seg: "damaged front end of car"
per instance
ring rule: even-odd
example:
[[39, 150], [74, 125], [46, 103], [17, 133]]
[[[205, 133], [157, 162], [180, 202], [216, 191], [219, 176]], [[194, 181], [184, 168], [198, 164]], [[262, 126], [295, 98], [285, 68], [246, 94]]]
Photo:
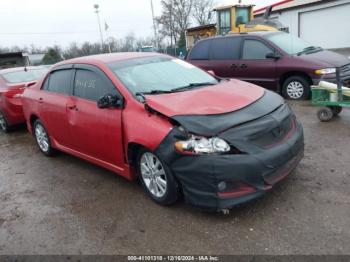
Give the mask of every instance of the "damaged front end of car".
[[289, 107], [279, 95], [266, 90], [264, 95], [255, 102], [237, 111], [216, 115], [182, 115], [170, 117], [175, 126], [158, 147], [156, 152], [169, 167], [180, 183], [185, 197], [185, 201], [195, 206], [215, 211], [225, 210], [237, 205], [251, 200], [261, 196], [275, 184], [291, 173], [303, 157], [304, 147], [303, 128], [297, 120]]

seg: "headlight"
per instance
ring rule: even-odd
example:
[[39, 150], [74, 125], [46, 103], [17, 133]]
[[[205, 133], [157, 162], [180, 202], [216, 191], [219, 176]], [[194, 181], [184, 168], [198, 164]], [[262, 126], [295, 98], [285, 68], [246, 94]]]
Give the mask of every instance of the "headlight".
[[205, 154], [222, 153], [230, 151], [230, 147], [227, 142], [220, 138], [216, 137], [209, 138], [194, 136], [193, 134], [188, 140], [182, 141], [178, 141], [175, 143], [175, 147], [179, 152], [193, 154]]
[[315, 73], [319, 75], [333, 74], [336, 73], [336, 68], [324, 68], [326, 69], [321, 69], [315, 70]]

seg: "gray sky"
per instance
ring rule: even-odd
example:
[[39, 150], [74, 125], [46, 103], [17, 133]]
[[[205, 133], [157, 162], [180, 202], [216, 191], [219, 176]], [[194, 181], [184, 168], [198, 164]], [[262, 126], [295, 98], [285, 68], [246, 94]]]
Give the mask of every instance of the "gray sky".
[[[152, 35], [152, 21], [150, 5], [150, 0], [0, 0], [0, 47], [12, 46], [14, 45], [23, 46], [32, 44], [43, 47], [55, 44], [66, 46], [73, 41], [81, 42], [86, 41], [94, 42], [99, 41], [99, 37], [97, 19], [92, 6], [96, 3], [100, 5], [100, 12], [102, 25], [103, 29], [105, 20], [109, 26], [109, 35], [117, 38], [125, 36], [127, 33], [132, 32], [138, 37], [144, 37]], [[256, 7], [260, 7], [279, 1], [277, 0], [243, 0], [243, 3], [251, 3], [256, 5]], [[153, 0], [156, 15], [160, 14], [161, 10], [160, 4], [161, 0]], [[217, 5], [235, 3], [235, 0], [216, 0]]]

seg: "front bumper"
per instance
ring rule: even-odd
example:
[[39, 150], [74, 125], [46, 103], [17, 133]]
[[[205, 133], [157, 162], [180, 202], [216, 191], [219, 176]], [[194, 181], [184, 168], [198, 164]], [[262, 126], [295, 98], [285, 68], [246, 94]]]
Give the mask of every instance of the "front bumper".
[[[279, 142], [271, 147], [265, 145], [255, 146], [245, 137], [236, 137], [230, 130], [222, 133], [220, 137], [243, 150], [244, 154], [237, 154], [184, 156], [176, 152], [173, 145], [179, 135], [176, 130], [173, 130], [157, 149], [157, 153], [168, 166], [181, 184], [186, 202], [192, 205], [214, 211], [230, 208], [234, 206], [262, 196], [265, 192], [269, 190], [277, 183], [291, 173], [303, 157], [304, 149], [304, 145], [303, 130], [301, 124], [293, 116], [294, 126], [287, 135], [286, 133]], [[288, 109], [286, 105], [274, 113], [262, 119], [235, 129], [239, 129], [238, 134], [247, 133], [252, 136], [256, 133], [262, 133], [261, 129], [254, 130], [254, 125], [259, 126], [265, 129], [269, 126], [273, 127], [270, 121], [274, 121], [279, 126], [278, 116], [288, 115]], [[243, 185], [243, 187], [237, 187], [232, 191], [228, 190], [220, 191], [218, 185], [222, 182], [231, 185]]]

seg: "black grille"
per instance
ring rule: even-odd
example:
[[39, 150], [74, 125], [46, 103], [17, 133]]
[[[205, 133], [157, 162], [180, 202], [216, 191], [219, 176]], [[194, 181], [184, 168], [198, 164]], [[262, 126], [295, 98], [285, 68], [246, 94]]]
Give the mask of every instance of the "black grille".
[[289, 116], [289, 117], [285, 119], [276, 127], [269, 131], [262, 134], [258, 137], [253, 139], [252, 142], [256, 145], [263, 148], [270, 148], [280, 143], [288, 134], [292, 129], [294, 125], [294, 121], [295, 121], [293, 116]]
[[350, 74], [350, 64], [346, 64], [348, 65], [344, 65], [344, 66], [340, 68], [341, 73], [348, 74]]

